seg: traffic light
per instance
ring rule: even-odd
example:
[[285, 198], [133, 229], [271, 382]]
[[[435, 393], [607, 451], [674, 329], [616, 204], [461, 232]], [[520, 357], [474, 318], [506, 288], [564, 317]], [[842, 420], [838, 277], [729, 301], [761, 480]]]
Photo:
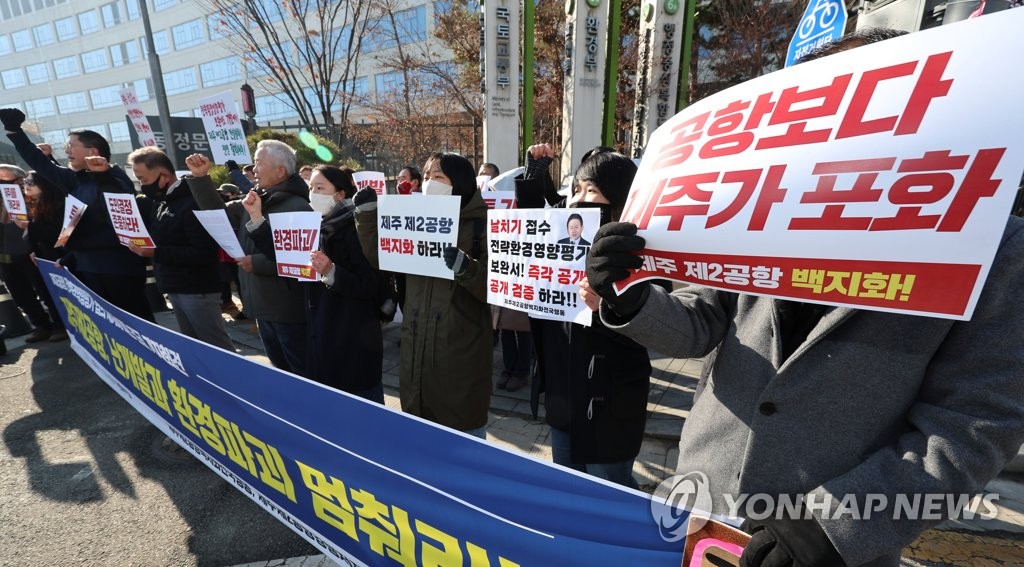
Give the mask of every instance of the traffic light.
[[241, 93], [242, 108], [245, 115], [251, 119], [255, 117], [256, 113], [256, 108], [254, 92], [251, 86], [247, 84], [243, 84], [240, 89]]

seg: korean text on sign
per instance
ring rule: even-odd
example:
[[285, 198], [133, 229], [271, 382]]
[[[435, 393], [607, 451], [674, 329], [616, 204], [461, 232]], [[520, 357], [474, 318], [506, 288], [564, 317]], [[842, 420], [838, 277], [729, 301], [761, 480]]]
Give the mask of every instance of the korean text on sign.
[[23, 195], [20, 186], [13, 184], [0, 184], [0, 197], [2, 197], [3, 205], [10, 217], [15, 220], [26, 221], [29, 219], [26, 203]]
[[[1024, 164], [1024, 118], [997, 105], [977, 103], [991, 92], [1019, 92], [1024, 81], [1007, 63], [990, 57], [993, 42], [1024, 43], [1011, 28], [1024, 22], [1024, 12], [979, 20], [863, 47], [756, 79], [695, 103], [656, 131], [649, 142], [622, 217], [635, 224], [646, 241], [648, 262], [630, 280], [664, 277], [727, 289], [890, 311], [969, 319], [1001, 236]], [[799, 285], [832, 274], [845, 282], [809, 296], [815, 286]], [[937, 265], [949, 270], [945, 277], [934, 270]], [[943, 288], [945, 302], [933, 300]], [[728, 281], [710, 275], [730, 273]]]
[[366, 187], [372, 187], [378, 195], [382, 195], [386, 193], [386, 181], [385, 174], [381, 172], [371, 171], [359, 171], [354, 173], [352, 177], [357, 189], [362, 189]]
[[268, 218], [272, 232], [278, 275], [301, 280], [312, 281], [318, 279], [319, 275], [312, 269], [311, 252], [319, 248], [319, 235], [321, 220], [319, 213], [313, 212], [290, 212], [288, 213], [271, 213]]
[[107, 209], [115, 232], [121, 244], [127, 246], [132, 245], [143, 248], [152, 248], [156, 245], [148, 232], [141, 216], [139, 208], [134, 195], [126, 194], [120, 194], [104, 193]]
[[585, 260], [595, 233], [600, 223], [600, 213], [595, 209], [515, 209], [513, 210], [488, 210], [488, 303], [521, 311], [538, 318], [573, 322], [590, 326], [591, 312], [579, 296], [579, 284], [585, 276]]
[[132, 87], [127, 87], [120, 90], [119, 93], [127, 115], [138, 136], [139, 142], [141, 146], [155, 146], [157, 143], [148, 120], [139, 103], [136, 93]]
[[443, 252], [447, 246], [457, 246], [459, 214], [461, 198], [456, 196], [432, 196], [415, 194], [399, 196], [382, 196], [379, 201], [377, 222], [379, 263], [382, 270], [454, 280], [454, 275], [444, 262]]
[[200, 99], [198, 103], [208, 141], [216, 163], [223, 163], [228, 160], [233, 160], [239, 163], [247, 164], [252, 162], [241, 119], [236, 109], [235, 102], [230, 92], [224, 92], [212, 97]]

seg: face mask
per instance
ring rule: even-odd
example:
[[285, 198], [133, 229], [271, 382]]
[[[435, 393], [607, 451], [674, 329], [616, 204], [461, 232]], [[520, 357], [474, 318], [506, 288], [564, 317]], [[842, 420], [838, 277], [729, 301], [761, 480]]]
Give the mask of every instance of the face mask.
[[435, 180], [428, 180], [422, 184], [422, 191], [424, 195], [447, 196], [452, 195], [453, 187], [451, 186]]
[[155, 183], [140, 186], [142, 194], [148, 197], [153, 198], [159, 198], [163, 194], [158, 181]]
[[595, 208], [600, 209], [600, 224], [602, 225], [611, 221], [612, 205], [604, 203], [584, 202], [579, 201], [569, 204], [568, 208]]
[[310, 204], [314, 211], [320, 212], [321, 216], [326, 216], [333, 207], [334, 207], [335, 203], [333, 196], [315, 193], [309, 193], [310, 200]]

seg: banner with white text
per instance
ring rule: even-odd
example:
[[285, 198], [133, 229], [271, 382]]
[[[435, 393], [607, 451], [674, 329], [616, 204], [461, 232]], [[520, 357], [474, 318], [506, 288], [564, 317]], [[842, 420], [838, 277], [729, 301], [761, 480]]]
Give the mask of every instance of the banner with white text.
[[443, 565], [504, 566], [561, 564], [679, 566], [685, 541], [678, 529], [687, 525], [687, 512], [667, 510], [647, 495], [551, 465], [218, 349], [135, 317], [100, 299], [67, 271], [41, 259], [39, 266], [71, 336], [72, 349], [113, 389], [156, 426], [227, 481], [340, 565]]
[[694, 103], [652, 134], [621, 219], [636, 224], [646, 241], [643, 266], [628, 281], [664, 278], [745, 293], [769, 295], [810, 302], [969, 320], [1000, 240], [1024, 167], [1024, 116], [1011, 105], [993, 102], [993, 93], [1024, 92], [1024, 79], [1014, 58], [996, 55], [1024, 51], [1024, 10], [1010, 10], [869, 45], [763, 76]]
[[596, 209], [524, 209], [488, 211], [488, 303], [524, 312], [535, 318], [572, 322], [587, 326], [591, 324], [592, 314], [579, 295], [579, 283], [585, 277], [586, 257], [600, 222], [600, 211]]

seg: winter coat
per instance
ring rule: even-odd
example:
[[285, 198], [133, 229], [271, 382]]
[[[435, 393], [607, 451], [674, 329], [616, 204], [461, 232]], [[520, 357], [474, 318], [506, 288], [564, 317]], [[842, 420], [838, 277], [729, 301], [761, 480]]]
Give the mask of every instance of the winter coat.
[[572, 463], [579, 464], [616, 463], [635, 458], [639, 452], [645, 430], [651, 367], [647, 350], [632, 340], [606, 329], [595, 316], [591, 327], [564, 322], [535, 319], [530, 319], [538, 363], [538, 379], [542, 381], [546, 421], [550, 426], [569, 432]]
[[[306, 323], [305, 291], [303, 286], [307, 285], [295, 279], [278, 276], [275, 258], [260, 250], [246, 226], [250, 218], [240, 201], [232, 201], [225, 204], [209, 176], [198, 178], [186, 175], [189, 187], [196, 201], [203, 210], [225, 209], [229, 219], [236, 229], [239, 242], [245, 255], [251, 255], [253, 271], [239, 270], [240, 291], [245, 312], [257, 320], [286, 323]], [[278, 212], [309, 212], [308, 185], [297, 175], [293, 175], [284, 181], [261, 192], [263, 223], [258, 229], [271, 231], [269, 215]]]
[[[454, 281], [416, 275], [406, 275], [406, 295], [403, 313], [400, 376], [400, 394], [403, 411], [455, 429], [466, 431], [486, 426], [492, 385], [493, 345], [490, 310], [486, 302], [487, 256], [485, 226], [487, 207], [479, 193], [475, 193], [460, 211], [458, 247], [469, 255], [476, 247], [480, 253], [471, 262], [464, 276]], [[356, 213], [356, 223], [364, 253], [373, 265], [377, 267], [377, 215], [375, 210]]]
[[157, 285], [163, 293], [203, 294], [220, 292], [221, 287], [219, 273], [219, 247], [195, 216], [194, 211], [200, 209], [189, 189], [187, 180], [181, 180], [168, 188], [165, 194], [153, 197], [139, 197], [138, 202], [146, 226], [156, 245], [153, 258], [154, 273]]
[[102, 191], [134, 194], [134, 185], [121, 168], [117, 166], [111, 167], [110, 174], [116, 182], [107, 185], [101, 190], [93, 174], [86, 171], [76, 171], [57, 165], [43, 154], [27, 136], [24, 132], [7, 134], [21, 156], [37, 174], [42, 176], [68, 194], [85, 203], [87, 207], [66, 246], [66, 254], [61, 260], [62, 264], [80, 272], [111, 274], [144, 277], [146, 261], [121, 245], [114, 231], [103, 196]]
[[[1024, 276], [1024, 220], [1011, 216], [970, 321], [964, 321], [830, 306], [794, 353], [784, 360], [776, 300], [691, 286], [669, 295], [653, 287], [642, 309], [628, 321], [618, 320], [602, 303], [601, 318], [612, 328], [657, 351], [679, 358], [700, 357], [719, 347], [705, 390], [690, 411], [681, 435], [678, 475], [704, 475], [716, 512], [728, 511], [725, 495], [806, 495], [821, 503], [831, 498], [827, 516], [818, 508], [814, 516], [848, 565], [898, 565], [900, 551], [950, 510], [944, 497], [931, 520], [894, 517], [898, 497], [918, 501], [924, 495], [976, 494], [1016, 454], [1024, 440], [1024, 304], [1016, 296]], [[889, 507], [865, 518], [849, 511], [848, 494], [861, 509], [884, 497]], [[839, 513], [840, 500], [847, 505], [847, 513]]]
[[[321, 231], [321, 250], [335, 263], [334, 276], [332, 285], [314, 284], [306, 286], [308, 294], [306, 303], [309, 328], [307, 377], [321, 383], [350, 393], [361, 393], [381, 383], [383, 359], [383, 337], [375, 301], [377, 296], [379, 275], [363, 254], [355, 227], [354, 210], [349, 203], [337, 203], [323, 220]], [[261, 248], [272, 241], [269, 230], [252, 235]]]
[[52, 261], [58, 260], [62, 254], [59, 250], [54, 247], [62, 227], [64, 209], [63, 202], [45, 217], [33, 217], [30, 221], [25, 237], [26, 243], [30, 252], [34, 253], [36, 257]]

